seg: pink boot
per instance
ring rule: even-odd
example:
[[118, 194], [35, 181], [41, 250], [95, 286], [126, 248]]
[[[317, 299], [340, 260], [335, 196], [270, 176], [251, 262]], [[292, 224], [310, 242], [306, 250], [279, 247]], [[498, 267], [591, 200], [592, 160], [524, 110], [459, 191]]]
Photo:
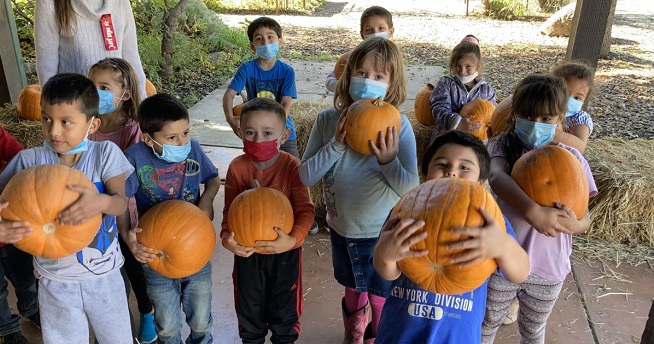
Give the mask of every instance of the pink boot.
[[375, 338], [372, 334], [372, 323], [369, 323], [365, 330], [364, 335], [364, 339], [363, 344], [374, 344], [375, 340]]
[[345, 332], [343, 344], [362, 344], [366, 327], [368, 323], [368, 310], [367, 305], [354, 312], [353, 314], [348, 314], [345, 304], [344, 297], [342, 300], [342, 309]]

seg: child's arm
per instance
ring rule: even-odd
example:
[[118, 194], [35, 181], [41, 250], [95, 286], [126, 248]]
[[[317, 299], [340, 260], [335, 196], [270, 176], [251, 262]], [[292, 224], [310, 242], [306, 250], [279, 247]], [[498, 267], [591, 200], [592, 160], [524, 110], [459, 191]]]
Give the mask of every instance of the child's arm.
[[21, 144], [4, 129], [5, 128], [0, 127], [0, 172], [4, 168], [3, 164], [13, 159], [23, 148]]
[[[3, 221], [0, 217], [0, 243], [5, 243], [10, 244], [14, 243], [31, 234], [32, 230], [33, 230], [27, 221]], [[0, 210], [1, 210], [8, 206], [8, 202], [0, 203]]]
[[371, 141], [371, 146], [377, 157], [381, 171], [390, 187], [400, 196], [404, 194], [419, 184], [419, 178], [417, 168], [417, 162], [416, 143], [414, 134], [411, 125], [406, 116], [402, 116], [402, 127], [399, 131], [399, 137], [397, 128], [387, 130], [386, 137], [380, 133], [380, 147], [378, 148]]
[[589, 213], [588, 211], [585, 212], [581, 219], [577, 220], [576, 216], [572, 210], [568, 207], [561, 204], [557, 204], [557, 207], [564, 210], [568, 214], [569, 218], [560, 218], [559, 221], [564, 227], [568, 229], [574, 234], [582, 234], [586, 232], [590, 226], [591, 223]]
[[[587, 126], [583, 125], [580, 125], [575, 127], [571, 130], [571, 133], [567, 133], [561, 130], [557, 130], [554, 137], [553, 142], [563, 143], [564, 144], [571, 147], [576, 148], [579, 152], [583, 154], [585, 150], [587, 144], [587, 140], [589, 135], [589, 130]], [[575, 134], [572, 130], [576, 130], [577, 134]], [[585, 140], [581, 138], [585, 134]], [[576, 128], [578, 127], [584, 127], [582, 128]]]
[[234, 89], [227, 88], [223, 97], [223, 108], [226, 120], [232, 129], [235, 134], [239, 137], [241, 137], [240, 128], [240, 118], [233, 115], [233, 101], [237, 93]]
[[229, 208], [234, 199], [240, 192], [236, 178], [233, 171], [234, 162], [233, 160], [228, 169], [225, 180], [225, 188], [224, 186], [225, 198], [223, 212], [223, 219], [221, 225], [221, 229], [220, 236], [222, 245], [227, 249], [236, 255], [243, 257], [248, 257], [254, 253], [255, 249], [252, 247], [247, 247], [239, 245], [234, 239], [234, 233], [229, 230], [228, 221], [228, 216]]
[[282, 96], [281, 99], [280, 103], [284, 109], [287, 116], [289, 117], [293, 99], [289, 96]]
[[130, 228], [131, 218], [129, 210], [126, 210], [124, 214], [117, 216], [117, 225], [119, 232], [119, 234], [125, 243], [126, 243], [136, 260], [142, 263], [146, 263], [152, 261], [156, 256], [152, 251], [152, 249], [139, 243], [137, 239], [136, 234], [142, 230], [141, 228]]
[[471, 228], [455, 228], [451, 230], [454, 233], [462, 234], [469, 237], [453, 244], [446, 245], [448, 249], [465, 249], [464, 253], [451, 259], [450, 263], [457, 264], [462, 268], [474, 264], [481, 260], [491, 258], [495, 259], [502, 273], [507, 280], [513, 283], [520, 283], [526, 280], [530, 271], [529, 259], [526, 253], [513, 237], [503, 230], [491, 215], [483, 209], [478, 209], [484, 218], [486, 223], [483, 227]]
[[73, 225], [82, 223], [99, 213], [117, 216], [122, 215], [127, 209], [128, 200], [125, 194], [125, 177], [122, 173], [103, 182], [107, 193], [99, 194], [94, 186], [90, 187], [86, 187], [78, 185], [68, 185], [69, 189], [80, 193], [80, 198], [57, 216], [60, 223]]
[[221, 183], [219, 175], [207, 181], [204, 186], [204, 191], [200, 197], [198, 201], [197, 205], [212, 221], [214, 217], [214, 210], [213, 203], [214, 199], [220, 188]]
[[445, 131], [453, 129], [458, 129], [463, 131], [467, 131], [479, 129], [482, 125], [479, 123], [475, 123], [463, 118], [457, 113], [453, 111], [452, 102], [453, 104], [452, 93], [452, 88], [460, 87], [451, 79], [446, 77], [441, 77], [439, 81], [434, 89], [430, 98], [431, 109], [432, 115], [435, 121], [435, 130]]
[[401, 272], [396, 262], [404, 258], [413, 258], [423, 256], [428, 254], [428, 250], [418, 251], [409, 250], [411, 246], [425, 239], [428, 234], [424, 231], [420, 231], [425, 223], [421, 220], [407, 219], [401, 220], [397, 217], [393, 217], [386, 222], [382, 229], [373, 254], [373, 265], [381, 277], [387, 280], [395, 280], [400, 276]]
[[[301, 161], [299, 173], [300, 178], [303, 184], [310, 187], [319, 182], [323, 177], [342, 156], [345, 152], [347, 148], [345, 140], [345, 132], [344, 128], [346, 117], [346, 111], [341, 112], [335, 131], [334, 136], [329, 139], [326, 138], [325, 131], [330, 130], [327, 126], [329, 114], [330, 111], [336, 111], [333, 109], [329, 109], [321, 112], [316, 119], [312, 127], [305, 151]], [[328, 140], [325, 144], [325, 140]]]
[[333, 71], [327, 76], [325, 84], [326, 89], [332, 92], [335, 92], [335, 90], [338, 80], [335, 75], [334, 71]]

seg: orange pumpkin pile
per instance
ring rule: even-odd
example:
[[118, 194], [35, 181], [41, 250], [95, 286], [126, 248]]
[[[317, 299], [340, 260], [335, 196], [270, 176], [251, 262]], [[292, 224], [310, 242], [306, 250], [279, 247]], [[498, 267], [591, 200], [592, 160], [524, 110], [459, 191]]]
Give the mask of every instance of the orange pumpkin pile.
[[67, 185], [79, 185], [97, 190], [88, 177], [78, 170], [59, 164], [33, 166], [25, 169], [13, 177], [6, 186], [0, 198], [0, 202], [8, 201], [9, 205], [0, 212], [3, 221], [27, 221], [33, 229], [32, 233], [13, 245], [18, 248], [33, 255], [53, 259], [62, 258], [77, 252], [91, 243], [99, 229], [102, 219], [102, 215], [98, 214], [82, 224], [76, 225], [62, 225], [57, 220], [57, 215], [79, 199], [80, 195], [78, 192], [68, 189]]
[[415, 116], [419, 123], [426, 126], [433, 126], [435, 123], [433, 116], [432, 116], [430, 100], [429, 99], [434, 89], [434, 85], [428, 83], [420, 89], [415, 98], [414, 106], [414, 110]]
[[366, 155], [374, 155], [369, 141], [374, 142], [379, 148], [379, 132], [381, 132], [386, 136], [388, 127], [395, 127], [399, 134], [402, 123], [400, 113], [394, 106], [379, 98], [361, 99], [353, 103], [347, 110], [347, 116], [344, 128], [346, 132], [346, 142], [351, 148], [360, 153]]
[[554, 207], [557, 202], [567, 206], [574, 211], [577, 219], [581, 219], [588, 208], [589, 196], [589, 185], [584, 171], [578, 159], [569, 151], [563, 148], [552, 145], [547, 145], [530, 151], [519, 158], [514, 165], [511, 176], [530, 199], [542, 206]]
[[483, 141], [489, 139], [488, 129], [495, 106], [490, 101], [483, 99], [474, 99], [462, 107], [459, 114], [464, 118], [476, 123], [481, 123], [482, 125], [479, 129], [470, 131], [471, 134]]
[[194, 274], [203, 268], [208, 262], [213, 252], [216, 241], [216, 234], [211, 220], [195, 205], [186, 201], [174, 199], [162, 202], [154, 206], [145, 213], [139, 221], [139, 226], [143, 230], [137, 234], [138, 243], [153, 249], [157, 257], [148, 263], [149, 267], [168, 278], [183, 278]]
[[424, 229], [428, 234], [427, 238], [411, 247], [412, 250], [428, 250], [428, 255], [415, 258], [406, 258], [399, 261], [398, 266], [409, 279], [424, 289], [441, 294], [458, 294], [471, 291], [481, 286], [496, 269], [497, 265], [494, 259], [485, 259], [462, 269], [456, 264], [451, 264], [449, 259], [462, 253], [463, 249], [448, 250], [444, 246], [467, 238], [467, 236], [450, 232], [452, 228], [484, 226], [485, 221], [478, 209], [482, 208], [492, 215], [501, 228], [505, 229], [505, 224], [499, 207], [491, 195], [480, 184], [458, 178], [444, 178], [427, 181], [405, 194], [394, 207], [391, 216], [397, 216], [401, 219], [411, 218], [425, 221]]
[[18, 100], [17, 109], [19, 115], [22, 119], [31, 120], [36, 120], [40, 121], [42, 117], [41, 114], [41, 108], [40, 104], [41, 96], [41, 90], [39, 84], [32, 84], [25, 87], [19, 94]]

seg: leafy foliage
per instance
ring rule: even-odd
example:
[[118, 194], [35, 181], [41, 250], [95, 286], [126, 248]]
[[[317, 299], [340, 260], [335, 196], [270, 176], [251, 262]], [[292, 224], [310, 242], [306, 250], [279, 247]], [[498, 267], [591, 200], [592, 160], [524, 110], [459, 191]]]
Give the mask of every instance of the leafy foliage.
[[206, 5], [217, 13], [254, 13], [262, 15], [279, 12], [280, 13], [309, 13], [319, 8], [326, 0], [205, 0]]

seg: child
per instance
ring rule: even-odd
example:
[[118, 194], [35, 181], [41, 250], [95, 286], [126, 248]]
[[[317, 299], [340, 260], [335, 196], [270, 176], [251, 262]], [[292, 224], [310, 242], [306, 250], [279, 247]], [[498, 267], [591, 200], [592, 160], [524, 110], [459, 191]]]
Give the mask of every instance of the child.
[[[363, 40], [374, 37], [382, 37], [388, 39], [392, 38], [394, 33], [394, 28], [392, 20], [392, 14], [384, 8], [380, 6], [373, 6], [366, 9], [362, 14], [360, 20], [360, 35]], [[333, 70], [327, 77], [325, 84], [325, 86], [329, 91], [334, 92], [335, 91], [338, 80]], [[345, 54], [351, 54], [351, 51]]]
[[[376, 343], [479, 343], [481, 339], [481, 327], [485, 309], [487, 282], [471, 292], [450, 296], [442, 295], [424, 290], [408, 279], [399, 269], [397, 262], [405, 257], [417, 257], [426, 255], [428, 251], [411, 251], [409, 247], [425, 238], [427, 234], [419, 231], [425, 222], [406, 219], [391, 218], [382, 229], [374, 254], [373, 264], [382, 277], [393, 281], [391, 292], [384, 307]], [[438, 136], [428, 148], [422, 160], [421, 169], [425, 181], [440, 178], [461, 178], [483, 184], [488, 177], [490, 168], [490, 158], [483, 143], [469, 133], [454, 130]], [[478, 228], [466, 228], [450, 229], [454, 232], [463, 233], [470, 238], [450, 245], [447, 248], [467, 248], [465, 252], [453, 259], [452, 263], [464, 266], [480, 259], [490, 258], [496, 260], [503, 275], [510, 281], [517, 283], [524, 281], [529, 273], [529, 265], [526, 253], [515, 240], [515, 235], [509, 223], [505, 218], [506, 232], [503, 231], [488, 213], [481, 211], [487, 222], [485, 226]], [[411, 291], [425, 295], [423, 301], [417, 304], [426, 308], [438, 309], [436, 314], [443, 314], [436, 318], [415, 315], [411, 310], [416, 307], [416, 302], [401, 296], [400, 292], [405, 293]], [[468, 303], [471, 307], [467, 309], [442, 301], [447, 298]]]
[[87, 137], [98, 129], [100, 122], [98, 118], [98, 94], [93, 82], [79, 74], [58, 74], [48, 80], [42, 89], [41, 102], [44, 146], [21, 151], [9, 164], [0, 176], [0, 189], [4, 188], [11, 177], [20, 171], [33, 165], [60, 164], [80, 170], [94, 183], [99, 193], [78, 185], [67, 185], [70, 189], [80, 193], [80, 199], [59, 214], [58, 219], [61, 224], [79, 223], [99, 213], [104, 214], [102, 223], [95, 238], [89, 246], [76, 253], [60, 259], [48, 259], [35, 256], [34, 265], [40, 276], [38, 298], [44, 343], [88, 343], [89, 333], [87, 322], [92, 326], [99, 343], [112, 343], [128, 344], [132, 343], [129, 314], [125, 289], [120, 270], [123, 260], [117, 239], [116, 216], [124, 213], [127, 208], [127, 200], [124, 189], [126, 177], [132, 173], [133, 169], [118, 147], [110, 141], [98, 142], [89, 141]]
[[294, 124], [290, 116], [292, 99], [296, 99], [295, 73], [292, 67], [285, 63], [278, 60], [276, 56], [283, 43], [281, 26], [273, 19], [266, 17], [259, 17], [250, 23], [247, 30], [251, 49], [258, 55], [257, 59], [244, 62], [238, 69], [223, 97], [223, 109], [227, 120], [236, 135], [240, 137], [239, 122], [238, 118], [233, 115], [233, 99], [245, 87], [248, 99], [264, 97], [275, 100], [282, 105], [287, 115], [286, 124], [290, 131], [290, 135], [280, 149], [289, 153], [294, 156], [299, 158], [297, 146], [297, 137]]
[[451, 75], [441, 77], [430, 97], [430, 102], [435, 124], [433, 137], [451, 129], [459, 129], [465, 131], [478, 130], [482, 125], [462, 118], [458, 113], [465, 104], [475, 99], [485, 99], [496, 105], [495, 89], [478, 76], [483, 64], [480, 49], [475, 36], [467, 35], [452, 51], [449, 64]]
[[[225, 204], [223, 215], [221, 236], [223, 246], [235, 254], [233, 276], [236, 311], [239, 327], [239, 335], [244, 343], [264, 343], [269, 328], [272, 332], [271, 343], [295, 343], [300, 333], [300, 318], [303, 308], [301, 261], [301, 246], [314, 219], [315, 210], [310, 199], [308, 188], [302, 184], [298, 176], [299, 161], [286, 152], [280, 152], [279, 147], [289, 137], [289, 131], [285, 126], [285, 109], [270, 99], [258, 98], [247, 102], [240, 117], [241, 136], [244, 141], [244, 154], [234, 159], [230, 164], [225, 181]], [[284, 193], [289, 199], [293, 208], [294, 222], [293, 227], [288, 235], [275, 227], [278, 236], [276, 240], [258, 242], [262, 254], [255, 253], [253, 247], [238, 246], [228, 226], [228, 216], [230, 205], [236, 196], [251, 187], [254, 178], [263, 186], [272, 187]]]
[[[118, 58], [105, 58], [92, 66], [89, 72], [89, 78], [95, 83], [100, 99], [99, 112], [101, 124], [98, 130], [89, 136], [92, 141], [110, 141], [116, 144], [123, 152], [131, 145], [141, 141], [142, 134], [137, 121], [137, 113], [140, 100], [137, 77], [130, 65], [126, 60]], [[147, 293], [142, 265], [133, 256], [123, 240], [119, 237], [119, 241], [125, 260], [124, 268], [135, 294], [140, 316], [140, 323], [138, 337], [139, 342], [143, 344], [154, 342], [157, 337], [154, 325], [153, 308]], [[128, 206], [132, 221], [131, 228], [137, 227], [138, 215], [134, 199], [130, 198]], [[127, 292], [131, 285], [126, 284]]]
[[[513, 299], [517, 296], [519, 303], [518, 323], [523, 342], [543, 343], [546, 323], [567, 274], [571, 271], [570, 261], [572, 234], [584, 233], [591, 223], [587, 211], [580, 220], [569, 208], [563, 205], [556, 208], [541, 206], [530, 199], [510, 176], [513, 166], [518, 158], [528, 151], [553, 142], [557, 124], [563, 120], [567, 109], [568, 92], [562, 79], [546, 74], [532, 74], [521, 81], [514, 91], [511, 112], [515, 123], [509, 122], [509, 129], [490, 141], [488, 147], [491, 158], [491, 174], [489, 182], [501, 209], [514, 227], [518, 243], [527, 251], [532, 271], [525, 282], [517, 284], [505, 280], [495, 273], [489, 279], [486, 313], [482, 329], [482, 343], [492, 343], [498, 328], [503, 321]], [[589, 182], [590, 197], [598, 192], [586, 161], [576, 149], [558, 143], [557, 146], [567, 149], [577, 156], [585, 171]]]
[[341, 80], [336, 89], [333, 108], [322, 111], [313, 125], [299, 173], [303, 183], [309, 187], [322, 179], [324, 183], [323, 193], [327, 210], [327, 218], [332, 246], [332, 260], [336, 280], [346, 288], [342, 306], [346, 342], [361, 343], [368, 319], [367, 306], [369, 300], [372, 310], [371, 337], [376, 334], [379, 318], [390, 283], [382, 279], [375, 271], [370, 260], [380, 230], [388, 213], [402, 195], [418, 185], [419, 179], [417, 171], [416, 143], [412, 127], [405, 115], [401, 116], [401, 128], [391, 128], [379, 133], [379, 145], [371, 141], [374, 156], [364, 156], [349, 148], [345, 139], [346, 108], [368, 91], [367, 97], [383, 97], [385, 101], [397, 108], [406, 98], [407, 88], [401, 51], [392, 41], [377, 37], [364, 41], [353, 50]]
[[[145, 99], [139, 107], [139, 122], [143, 135], [143, 141], [133, 145], [124, 152], [128, 160], [137, 172], [129, 177], [126, 184], [126, 193], [128, 197], [135, 197], [139, 216], [141, 216], [157, 203], [172, 199], [186, 200], [198, 206], [212, 220], [214, 215], [213, 200], [220, 187], [220, 179], [216, 168], [203, 151], [198, 142], [190, 137], [189, 115], [183, 104], [168, 94], [160, 93]], [[175, 279], [165, 277], [143, 264], [148, 295], [155, 310], [154, 317], [159, 343], [180, 343], [182, 325], [180, 315], [180, 306], [183, 302], [186, 321], [190, 328], [190, 334], [186, 342], [208, 343], [212, 341], [211, 328], [212, 324], [211, 309], [211, 261], [198, 272], [185, 278]], [[151, 249], [139, 244], [136, 237], [137, 228], [130, 230], [130, 215], [128, 211], [120, 218], [119, 227], [121, 235], [136, 259], [143, 263], [150, 261], [154, 258]], [[200, 185], [204, 183], [204, 192], [200, 195]]]

